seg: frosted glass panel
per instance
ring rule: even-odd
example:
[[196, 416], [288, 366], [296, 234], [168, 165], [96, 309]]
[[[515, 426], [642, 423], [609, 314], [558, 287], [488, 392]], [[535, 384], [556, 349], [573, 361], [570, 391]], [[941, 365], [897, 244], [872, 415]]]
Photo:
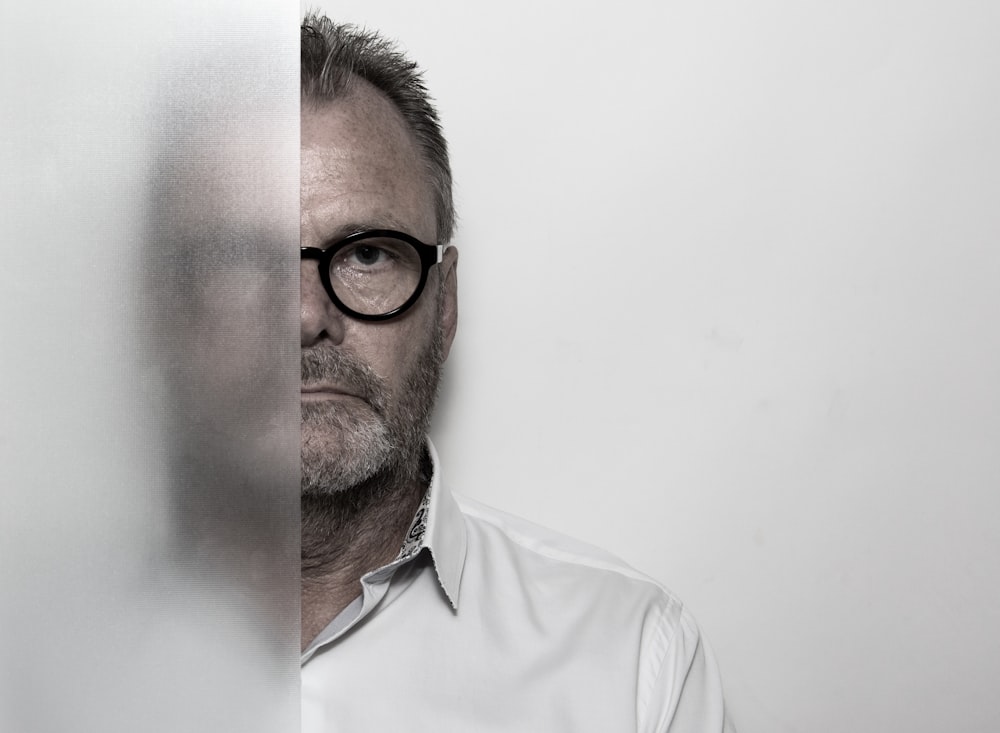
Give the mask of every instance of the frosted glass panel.
[[298, 728], [298, 348], [295, 325], [298, 297], [298, 8], [285, 3], [175, 2], [153, 9], [104, 0], [96, 3], [3, 3], [0, 17], [0, 357], [0, 731], [292, 731]]

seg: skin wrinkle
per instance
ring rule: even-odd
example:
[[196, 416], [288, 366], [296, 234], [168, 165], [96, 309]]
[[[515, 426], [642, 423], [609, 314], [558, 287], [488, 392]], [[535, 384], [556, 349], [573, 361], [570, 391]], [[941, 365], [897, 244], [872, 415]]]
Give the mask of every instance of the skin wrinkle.
[[[340, 351], [325, 347], [302, 350], [301, 361], [301, 380], [303, 387], [323, 383], [332, 383], [348, 389], [369, 403], [381, 415], [385, 410], [384, 381], [366, 364]], [[307, 404], [303, 409], [316, 407]]]
[[448, 159], [447, 144], [441, 132], [439, 118], [423, 81], [421, 72], [395, 49], [392, 44], [365, 30], [337, 26], [326, 18], [310, 16], [303, 26], [302, 47], [303, 59], [301, 88], [303, 109], [313, 113], [324, 104], [347, 97], [365, 87], [376, 87], [400, 117], [420, 158], [422, 170], [433, 194], [432, 204], [442, 243], [447, 243], [453, 234], [455, 215], [452, 198], [452, 178]]
[[[369, 366], [346, 352], [325, 346], [302, 349], [302, 384], [330, 384], [357, 395], [365, 404], [347, 403], [303, 403], [302, 419], [305, 429], [302, 451], [302, 495], [328, 495], [352, 491], [406, 455], [414, 463], [419, 463], [440, 378], [443, 336], [439, 324], [411, 373], [407, 375], [399, 394], [393, 395], [385, 381]], [[319, 438], [339, 432], [342, 448], [337, 452], [325, 451]]]
[[[303, 351], [303, 384], [308, 374], [312, 380], [337, 383], [372, 396], [365, 399], [373, 405], [371, 412], [383, 428], [378, 435], [383, 440], [371, 441], [369, 433], [341, 409], [322, 410], [323, 405], [303, 405], [303, 421], [318, 422], [331, 430], [340, 430], [351, 444], [338, 454], [314, 453], [303, 443], [302, 498], [303, 542], [302, 569], [304, 580], [317, 580], [332, 561], [343, 562], [391, 523], [386, 515], [391, 514], [396, 522], [411, 519], [424, 491], [421, 468], [425, 458], [424, 440], [437, 396], [443, 359], [443, 332], [437, 326], [434, 336], [419, 359], [415, 370], [407, 377], [399, 399], [390, 399], [383, 382], [367, 366], [333, 350]], [[360, 465], [347, 466], [352, 458]], [[438, 303], [442, 300], [439, 288]]]
[[[317, 109], [315, 114], [304, 118], [302, 184], [303, 233], [316, 240], [328, 241], [359, 220], [397, 221], [399, 228], [419, 236], [434, 229], [433, 202], [426, 179], [421, 175], [420, 156], [398, 112], [375, 88], [362, 81], [348, 94]], [[440, 301], [430, 300], [432, 318], [413, 321], [419, 305], [400, 318], [384, 324], [365, 324], [339, 316], [343, 334], [334, 339], [332, 330], [315, 344], [303, 344], [303, 379], [321, 358], [335, 371], [320, 381], [335, 383], [343, 378], [363, 391], [362, 397], [381, 396], [372, 406], [348, 402], [303, 404], [303, 492], [317, 491], [320, 478], [330, 490], [338, 491], [385, 467], [403, 429], [397, 422], [395, 433], [370, 413], [373, 406], [379, 411], [395, 397], [401, 405], [408, 397], [406, 388], [394, 395], [388, 378], [390, 368], [401, 377], [424, 366], [420, 362], [428, 343], [437, 339], [436, 330], [440, 328]], [[317, 461], [324, 442], [335, 435], [328, 448], [336, 450], [338, 461]], [[323, 308], [332, 308], [324, 291], [317, 294]], [[314, 265], [306, 266], [311, 278], [315, 275]], [[328, 120], [321, 128], [309, 123]], [[391, 364], [383, 358], [395, 354]], [[412, 342], [400, 351], [406, 340]]]
[[[305, 645], [360, 592], [359, 579], [366, 573], [393, 560], [427, 486], [424, 442], [436, 396], [441, 366], [451, 346], [457, 322], [456, 250], [448, 249], [442, 262], [431, 269], [426, 290], [410, 310], [391, 320], [373, 323], [350, 318], [338, 311], [321, 285], [315, 262], [303, 260], [301, 270], [302, 368], [304, 385], [323, 386], [345, 394], [302, 396], [302, 638]], [[303, 106], [302, 131], [301, 246], [321, 247], [360, 228], [394, 228], [429, 243], [435, 241], [437, 226], [433, 192], [421, 156], [398, 111], [372, 86], [362, 82], [330, 104]]]

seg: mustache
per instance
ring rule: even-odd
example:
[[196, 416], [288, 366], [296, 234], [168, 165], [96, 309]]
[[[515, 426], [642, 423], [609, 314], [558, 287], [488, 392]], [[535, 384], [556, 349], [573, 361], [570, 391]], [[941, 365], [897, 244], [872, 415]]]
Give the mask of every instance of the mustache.
[[301, 350], [301, 381], [303, 385], [318, 383], [328, 383], [347, 390], [365, 400], [379, 414], [384, 414], [388, 399], [388, 388], [385, 382], [370, 366], [354, 356], [334, 348], [324, 347], [313, 347]]

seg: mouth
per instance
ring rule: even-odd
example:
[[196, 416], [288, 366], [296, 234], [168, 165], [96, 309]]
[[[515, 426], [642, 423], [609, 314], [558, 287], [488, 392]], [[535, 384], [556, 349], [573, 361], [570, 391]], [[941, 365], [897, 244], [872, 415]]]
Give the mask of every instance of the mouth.
[[301, 401], [339, 400], [348, 399], [363, 400], [362, 396], [351, 390], [337, 385], [321, 384], [310, 384], [301, 386]]

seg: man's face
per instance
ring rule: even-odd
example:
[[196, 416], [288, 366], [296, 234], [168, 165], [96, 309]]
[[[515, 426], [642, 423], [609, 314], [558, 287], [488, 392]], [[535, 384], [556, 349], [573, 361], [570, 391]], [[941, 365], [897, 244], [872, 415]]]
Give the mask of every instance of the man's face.
[[[339, 312], [320, 283], [316, 260], [303, 260], [301, 270], [302, 426], [303, 493], [329, 493], [353, 487], [391, 467], [392, 461], [409, 460], [420, 447], [434, 398], [439, 367], [449, 351], [456, 325], [456, 252], [449, 248], [442, 263], [433, 268], [422, 296], [412, 308], [393, 320], [374, 323], [355, 320]], [[435, 243], [437, 232], [433, 194], [420, 155], [396, 109], [374, 88], [362, 82], [347, 95], [321, 106], [303, 105], [301, 135], [301, 246], [324, 248], [353, 232], [369, 229], [392, 229], [406, 232], [426, 243]]]

